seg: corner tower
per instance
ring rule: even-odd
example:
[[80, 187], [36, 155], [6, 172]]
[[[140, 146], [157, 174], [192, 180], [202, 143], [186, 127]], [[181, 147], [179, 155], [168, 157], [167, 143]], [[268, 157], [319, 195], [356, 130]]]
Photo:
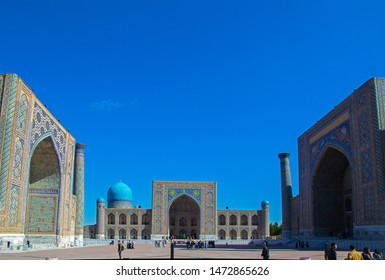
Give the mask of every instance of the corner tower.
[[289, 159], [290, 153], [280, 153], [278, 156], [280, 160], [281, 182], [281, 187], [282, 209], [282, 234], [283, 238], [291, 238], [291, 208], [292, 188], [290, 168]]

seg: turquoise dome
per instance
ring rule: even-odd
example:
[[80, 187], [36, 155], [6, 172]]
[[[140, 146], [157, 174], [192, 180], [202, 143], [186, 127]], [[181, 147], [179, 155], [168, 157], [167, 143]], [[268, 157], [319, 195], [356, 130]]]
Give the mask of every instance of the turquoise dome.
[[132, 201], [132, 191], [127, 185], [122, 182], [118, 182], [110, 187], [107, 194], [107, 199], [109, 203], [115, 201]]
[[97, 200], [97, 203], [105, 203], [105, 202], [104, 198], [100, 196]]
[[269, 202], [265, 200], [264, 201], [263, 200], [261, 204], [264, 205], [269, 205]]

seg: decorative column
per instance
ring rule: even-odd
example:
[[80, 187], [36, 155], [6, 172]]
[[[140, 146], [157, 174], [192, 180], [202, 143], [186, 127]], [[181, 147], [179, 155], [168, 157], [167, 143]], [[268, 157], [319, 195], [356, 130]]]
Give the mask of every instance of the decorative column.
[[[100, 196], [97, 200], [97, 209], [96, 213], [97, 217], [96, 232], [96, 239], [105, 239], [105, 200], [101, 197]], [[128, 225], [128, 220], [127, 223]]]
[[261, 202], [262, 214], [262, 229], [261, 234], [262, 238], [265, 238], [270, 237], [270, 223], [269, 206], [269, 202], [267, 201], [263, 201]]
[[83, 246], [83, 238], [84, 216], [84, 156], [85, 144], [81, 144], [77, 143], [76, 145], [75, 158], [75, 170], [74, 175], [75, 179], [75, 183], [76, 207], [76, 212], [75, 233], [75, 245], [79, 246]]
[[290, 154], [288, 153], [281, 153], [277, 156], [280, 158], [281, 182], [281, 187], [282, 209], [282, 238], [291, 238], [291, 208], [292, 188], [290, 168], [289, 162], [289, 158]]

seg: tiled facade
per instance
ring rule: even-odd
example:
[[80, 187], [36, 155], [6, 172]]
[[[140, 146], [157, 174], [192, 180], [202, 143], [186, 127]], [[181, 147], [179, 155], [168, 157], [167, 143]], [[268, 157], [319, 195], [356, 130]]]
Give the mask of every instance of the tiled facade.
[[[76, 207], [76, 198], [72, 191], [75, 166], [79, 166], [74, 158], [76, 146], [75, 139], [58, 121], [37, 98], [30, 88], [16, 74], [2, 74], [0, 80], [0, 204], [0, 246], [23, 245], [27, 238], [36, 244], [43, 240], [56, 246], [67, 245], [83, 239], [83, 227], [75, 237], [74, 227], [77, 212], [82, 211], [81, 207]], [[84, 180], [79, 180], [74, 187], [79, 190], [84, 188]]]
[[[337, 106], [298, 138], [299, 172], [299, 195], [293, 198], [288, 195], [283, 196], [283, 203], [290, 201], [291, 207], [290, 223], [284, 225], [283, 229], [290, 237], [306, 237], [341, 236], [368, 239], [385, 240], [385, 182], [384, 148], [385, 140], [385, 79], [375, 78], [369, 80], [357, 89]], [[287, 210], [282, 216], [287, 216]]]
[[178, 238], [196, 238], [209, 240], [224, 239], [240, 239], [263, 238], [270, 236], [269, 229], [269, 206], [267, 202], [262, 202], [262, 210], [216, 210], [216, 182], [159, 181], [155, 180], [152, 184], [152, 209], [134, 208], [130, 209], [118, 208], [105, 208], [105, 204], [101, 201], [97, 202], [98, 221], [96, 225], [86, 227], [88, 237], [103, 239], [160, 239], [166, 236], [172, 235]]

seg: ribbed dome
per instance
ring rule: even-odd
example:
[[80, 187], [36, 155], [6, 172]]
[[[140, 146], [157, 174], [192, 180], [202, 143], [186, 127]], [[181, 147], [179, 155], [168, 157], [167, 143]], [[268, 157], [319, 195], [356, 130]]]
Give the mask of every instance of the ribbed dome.
[[110, 203], [114, 201], [132, 201], [132, 191], [127, 185], [122, 182], [118, 182], [110, 187], [107, 194], [107, 199], [109, 203]]
[[97, 203], [105, 203], [105, 202], [104, 198], [100, 196], [99, 198], [98, 196]]
[[261, 204], [264, 205], [269, 205], [269, 202], [266, 200], [264, 200], [264, 202], [263, 200]]

